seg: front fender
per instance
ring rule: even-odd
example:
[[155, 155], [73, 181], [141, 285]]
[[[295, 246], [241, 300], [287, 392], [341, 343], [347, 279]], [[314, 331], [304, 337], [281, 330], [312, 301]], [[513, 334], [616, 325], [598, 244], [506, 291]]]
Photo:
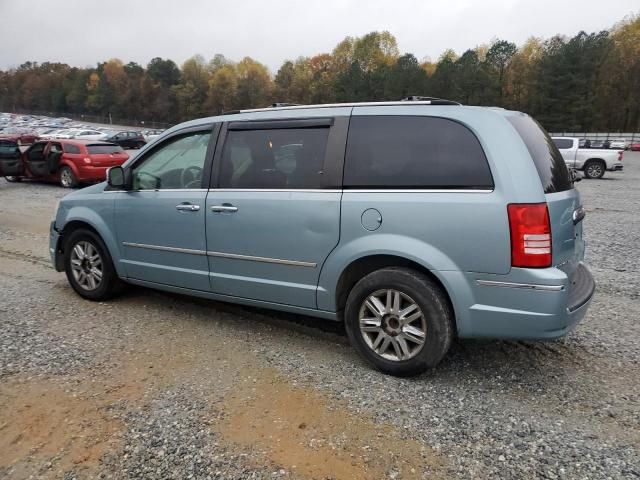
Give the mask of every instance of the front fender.
[[124, 277], [125, 273], [120, 261], [120, 253], [114, 231], [113, 226], [113, 203], [114, 199], [109, 199], [106, 203], [102, 200], [101, 205], [92, 206], [91, 208], [81, 205], [65, 205], [65, 202], [61, 203], [56, 217], [56, 228], [64, 233], [64, 229], [72, 222], [81, 222], [90, 226], [100, 235], [108, 250], [118, 275]]
[[410, 260], [422, 266], [432, 272], [442, 283], [449, 293], [450, 290], [445, 277], [438, 271], [460, 271], [459, 267], [445, 254], [440, 250], [429, 244], [413, 238], [395, 234], [380, 234], [361, 237], [337, 246], [324, 263], [320, 274], [317, 297], [317, 305], [319, 310], [337, 311], [336, 292], [339, 279], [343, 271], [352, 263], [361, 258], [376, 255], [390, 255]]

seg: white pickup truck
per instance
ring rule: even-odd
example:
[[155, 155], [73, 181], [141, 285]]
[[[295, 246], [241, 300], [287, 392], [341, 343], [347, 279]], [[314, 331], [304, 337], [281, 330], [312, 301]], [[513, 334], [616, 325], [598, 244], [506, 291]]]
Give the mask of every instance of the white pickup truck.
[[571, 137], [552, 137], [552, 139], [562, 155], [565, 162], [568, 167], [583, 171], [586, 178], [593, 179], [603, 177], [606, 170], [611, 171], [623, 171], [623, 165], [622, 163], [624, 150], [608, 149], [579, 148], [579, 139]]

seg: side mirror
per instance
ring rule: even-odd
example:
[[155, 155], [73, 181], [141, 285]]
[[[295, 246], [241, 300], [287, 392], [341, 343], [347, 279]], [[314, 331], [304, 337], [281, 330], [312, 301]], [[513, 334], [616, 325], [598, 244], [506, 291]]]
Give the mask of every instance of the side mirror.
[[115, 166], [107, 170], [107, 182], [110, 187], [116, 188], [125, 189], [125, 174], [124, 169], [120, 166]]

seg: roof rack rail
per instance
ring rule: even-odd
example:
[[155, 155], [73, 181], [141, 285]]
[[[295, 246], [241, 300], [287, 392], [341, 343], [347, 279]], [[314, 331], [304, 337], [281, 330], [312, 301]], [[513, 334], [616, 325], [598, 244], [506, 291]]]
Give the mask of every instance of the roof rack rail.
[[403, 101], [413, 101], [428, 102], [432, 105], [456, 105], [460, 106], [462, 104], [451, 100], [436, 98], [437, 97], [420, 96], [411, 95], [400, 100]]
[[230, 110], [228, 111], [224, 111], [223, 110], [222, 115], [229, 115], [242, 113], [241, 110]]
[[272, 104], [271, 103], [270, 108], [288, 107], [295, 106], [300, 106], [300, 104], [292, 103], [280, 102], [276, 102]]

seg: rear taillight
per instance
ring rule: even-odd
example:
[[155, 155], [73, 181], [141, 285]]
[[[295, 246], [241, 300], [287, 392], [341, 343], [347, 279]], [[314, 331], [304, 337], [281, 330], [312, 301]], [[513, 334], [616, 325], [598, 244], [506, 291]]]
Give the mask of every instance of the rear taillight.
[[623, 161], [624, 151], [619, 151], [618, 154], [618, 161]]
[[513, 267], [550, 267], [552, 262], [551, 230], [547, 203], [537, 204], [508, 204], [508, 212], [511, 240], [511, 263]]

